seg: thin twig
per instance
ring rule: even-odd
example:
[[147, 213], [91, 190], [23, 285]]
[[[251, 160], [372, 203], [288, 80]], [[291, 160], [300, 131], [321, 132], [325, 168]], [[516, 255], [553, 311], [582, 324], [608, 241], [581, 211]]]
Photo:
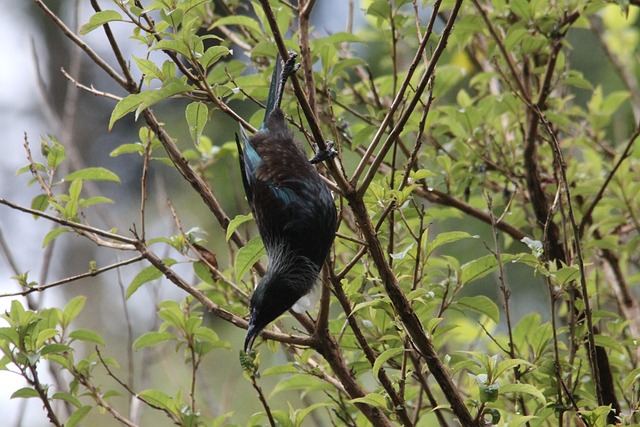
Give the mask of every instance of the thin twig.
[[48, 289], [79, 280], [90, 277], [94, 277], [111, 270], [140, 261], [144, 259], [141, 255], [127, 260], [118, 262], [102, 268], [93, 270], [54, 282], [44, 285], [32, 287], [20, 292], [0, 294], [0, 298], [8, 297], [23, 296], [36, 292], [42, 292]]

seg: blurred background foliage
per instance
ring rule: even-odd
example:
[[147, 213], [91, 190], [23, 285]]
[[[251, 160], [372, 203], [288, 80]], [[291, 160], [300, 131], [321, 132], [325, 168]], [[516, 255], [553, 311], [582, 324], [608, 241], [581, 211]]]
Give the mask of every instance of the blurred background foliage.
[[[529, 111], [501, 49], [479, 10], [488, 16], [532, 100], [538, 99], [555, 41], [561, 43], [543, 111], [561, 146], [579, 222], [635, 131], [640, 113], [637, 5], [623, 3], [537, 1], [464, 2], [421, 107], [434, 99], [420, 134], [421, 108], [411, 116], [396, 145], [367, 189], [364, 200], [374, 225], [392, 201], [396, 207], [378, 232], [395, 273], [477, 419], [501, 425], [557, 425], [560, 412], [566, 425], [606, 425], [607, 413], [599, 412], [583, 342], [586, 326], [572, 312], [578, 267], [564, 193], [554, 205], [558, 180], [548, 129], [540, 122], [536, 163], [547, 202], [553, 204], [567, 258], [557, 265], [535, 249], [545, 239], [528, 191], [523, 150]], [[126, 290], [146, 266], [140, 263], [25, 296], [1, 298], [10, 330], [17, 318], [29, 325], [16, 301], [43, 317], [37, 327], [64, 328], [45, 308], [58, 307], [74, 319], [72, 330], [97, 331], [72, 338], [76, 361], [88, 358], [93, 384], [120, 392], [109, 401], [139, 425], [167, 424], [176, 420], [131, 398], [97, 361], [93, 344], [102, 343], [101, 354], [113, 360], [114, 373], [134, 390], [158, 390], [187, 403], [194, 359], [176, 318], [193, 316], [197, 335], [208, 344], [197, 370], [198, 409], [180, 419], [181, 425], [268, 424], [263, 408], [237, 357], [244, 331], [203, 311], [167, 280], [150, 280], [127, 299]], [[27, 163], [22, 147], [25, 132], [37, 162], [48, 163], [39, 147], [65, 146], [66, 160], [55, 167], [56, 182], [72, 172], [99, 165], [117, 174], [120, 183], [91, 178], [82, 182], [84, 194], [105, 196], [114, 201], [85, 208], [81, 217], [93, 226], [126, 235], [140, 220], [142, 157], [131, 144], [146, 143], [143, 119], [124, 114], [108, 132], [116, 101], [77, 88], [60, 70], [94, 90], [124, 97], [123, 90], [58, 30], [34, 2], [14, 1], [4, 18], [1, 119], [7, 156], [2, 161], [1, 197], [28, 207], [40, 192], [28, 173], [12, 176]], [[314, 66], [319, 118], [326, 136], [339, 142], [345, 172], [350, 178], [391, 105], [419, 45], [416, 27], [423, 35], [434, 6], [430, 1], [317, 1], [311, 15], [311, 60]], [[605, 192], [581, 241], [585, 254], [587, 281], [599, 331], [597, 342], [607, 351], [624, 424], [638, 423], [638, 359], [634, 323], [611, 281], [614, 276], [602, 250], [613, 252], [637, 310], [639, 219], [638, 147], [636, 143]], [[207, 49], [218, 45], [233, 50], [217, 59], [207, 77], [218, 98], [257, 128], [264, 110], [253, 100], [265, 100], [276, 48], [259, 2], [227, 0], [207, 2], [144, 2], [159, 24], [195, 21], [193, 36]], [[246, 301], [193, 266], [194, 255], [182, 256], [176, 249], [187, 250], [167, 201], [171, 202], [186, 234], [216, 254], [221, 272], [249, 294], [256, 274], [235, 277], [234, 259], [238, 253], [199, 196], [157, 148], [147, 171], [146, 235], [171, 244], [151, 246], [160, 257], [178, 260], [172, 268], [193, 285], [199, 285], [215, 303], [240, 316], [247, 315]], [[52, 224], [5, 207], [1, 211], [3, 295], [21, 291], [23, 286], [44, 285], [125, 259], [124, 255], [67, 232], [41, 246]], [[291, 353], [272, 343], [260, 345], [261, 386], [281, 425], [323, 425], [367, 422], [345, 395], [316, 377], [312, 350]], [[196, 91], [156, 103], [152, 108], [193, 168], [204, 178], [230, 218], [247, 213], [233, 140], [238, 122], [211, 103], [198, 145], [184, 115], [188, 104], [207, 97]], [[438, 423], [412, 370], [427, 369], [393, 349], [413, 349], [387, 298], [371, 259], [366, 256], [341, 281], [364, 332], [404, 397], [418, 426]], [[396, 413], [348, 327], [340, 304], [332, 300], [330, 332], [341, 339], [342, 353], [372, 405], [377, 405], [397, 423]], [[3, 409], [13, 425], [47, 425], [46, 413], [37, 399], [8, 399], [25, 384], [16, 373], [2, 372]], [[113, 21], [110, 25], [136, 80], [144, 78], [137, 58], [147, 58], [164, 71], [165, 53], [148, 49], [131, 23]], [[357, 254], [360, 237], [343, 199], [341, 233], [356, 241], [338, 238], [332, 264], [337, 274]], [[47, 1], [47, 6], [76, 32], [94, 15], [89, 2]], [[299, 51], [300, 29], [292, 7], [271, 1], [291, 49]], [[494, 243], [493, 227], [463, 209], [487, 212], [490, 197], [494, 214], [531, 239], [525, 245], [512, 233], [498, 232]], [[80, 37], [114, 67], [118, 66], [100, 27]], [[407, 158], [418, 139], [421, 143], [412, 191], [399, 190]], [[59, 386], [72, 380], [67, 371], [44, 361], [37, 365], [45, 383]], [[446, 1], [441, 7], [425, 56], [431, 57], [454, 2]], [[560, 400], [554, 369], [554, 342], [560, 346], [562, 375], [573, 390]], [[87, 425], [119, 425], [110, 415], [94, 409], [82, 421]], [[284, 110], [306, 129], [293, 91], [285, 95]], [[495, 242], [505, 254], [517, 254], [503, 264], [507, 291], [501, 291]], [[509, 330], [521, 363], [519, 375], [502, 363], [517, 359], [507, 354]], [[53, 406], [63, 420], [81, 406], [61, 400]], [[166, 87], [167, 78], [150, 79], [147, 71], [143, 91]], [[250, 221], [237, 229], [248, 240], [257, 233]], [[289, 316], [282, 322], [286, 331], [299, 332], [299, 324]], [[511, 325], [506, 322], [503, 298], [509, 294]], [[421, 62], [408, 90], [413, 91], [425, 66]], [[432, 188], [451, 198], [434, 203]], [[498, 401], [491, 393], [495, 383], [503, 387]], [[174, 336], [147, 335], [149, 342], [134, 340], [156, 331]], [[306, 415], [295, 411], [324, 404]], [[113, 3], [102, 1], [102, 8], [120, 10]], [[16, 372], [5, 356], [1, 367]], [[214, 334], [196, 329], [202, 321]], [[312, 144], [298, 132], [310, 154]], [[134, 2], [117, 2], [130, 11]], [[558, 336], [553, 338], [552, 312]], [[436, 390], [436, 402], [447, 403]], [[550, 289], [556, 299], [550, 309]]]

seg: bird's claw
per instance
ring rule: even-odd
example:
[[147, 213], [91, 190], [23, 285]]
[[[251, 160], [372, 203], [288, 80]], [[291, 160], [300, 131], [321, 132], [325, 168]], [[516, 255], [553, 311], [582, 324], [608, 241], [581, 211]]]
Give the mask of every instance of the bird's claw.
[[312, 164], [316, 164], [321, 162], [330, 160], [337, 156], [338, 152], [334, 147], [333, 141], [326, 141], [326, 149], [320, 149], [316, 146], [317, 150], [315, 156], [308, 161]]
[[282, 74], [282, 79], [286, 81], [286, 80], [298, 70], [301, 64], [295, 62], [298, 56], [298, 54], [294, 51], [288, 51], [289, 57], [284, 63]]

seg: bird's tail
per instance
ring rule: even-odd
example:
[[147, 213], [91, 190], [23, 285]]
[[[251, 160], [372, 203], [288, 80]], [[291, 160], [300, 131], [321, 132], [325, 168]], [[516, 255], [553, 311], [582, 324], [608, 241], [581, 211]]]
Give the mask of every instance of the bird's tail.
[[281, 84], [281, 78], [283, 66], [283, 62], [280, 56], [281, 55], [277, 55], [276, 61], [272, 75], [267, 101], [266, 105], [265, 114], [262, 127], [264, 127], [267, 119], [274, 108], [279, 107], [280, 102], [282, 98], [282, 88], [280, 88]]

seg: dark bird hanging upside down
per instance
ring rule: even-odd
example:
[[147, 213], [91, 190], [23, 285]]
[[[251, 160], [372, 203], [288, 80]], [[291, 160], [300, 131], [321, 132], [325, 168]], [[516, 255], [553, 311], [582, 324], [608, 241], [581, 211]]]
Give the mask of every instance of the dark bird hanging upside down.
[[245, 352], [250, 351], [255, 339], [266, 326], [289, 309], [301, 298], [309, 293], [314, 286], [334, 239], [337, 221], [336, 208], [330, 191], [312, 164], [332, 158], [337, 153], [330, 147], [323, 151], [319, 151], [313, 159], [308, 160], [302, 148], [287, 126], [280, 105], [286, 80], [296, 71], [295, 53], [291, 52], [289, 60], [284, 64], [278, 59], [274, 71], [267, 102], [264, 122], [257, 133], [249, 137], [241, 127], [241, 142], [236, 134], [242, 176], [245, 192], [267, 252], [268, 262], [267, 272], [260, 281], [251, 298], [249, 325], [244, 345]]

